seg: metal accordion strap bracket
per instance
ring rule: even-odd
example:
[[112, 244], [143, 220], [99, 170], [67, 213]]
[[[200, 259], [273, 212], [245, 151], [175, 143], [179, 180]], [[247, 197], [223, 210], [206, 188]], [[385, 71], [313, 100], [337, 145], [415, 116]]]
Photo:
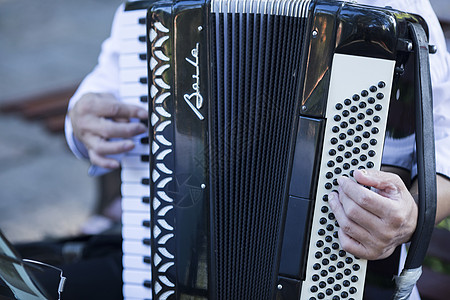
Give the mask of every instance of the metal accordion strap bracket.
[[433, 107], [429, 60], [429, 52], [434, 53], [436, 48], [428, 46], [427, 36], [423, 28], [418, 24], [409, 23], [409, 28], [413, 42], [413, 50], [415, 57], [415, 89], [416, 125], [416, 139], [418, 174], [419, 197], [418, 208], [418, 217], [416, 229], [412, 238], [411, 243], [403, 271], [399, 276], [395, 278], [396, 288], [393, 297], [394, 300], [408, 299], [414, 286], [422, 273], [422, 264], [426, 254], [435, 222], [437, 193], [436, 188], [436, 176], [433, 115]]

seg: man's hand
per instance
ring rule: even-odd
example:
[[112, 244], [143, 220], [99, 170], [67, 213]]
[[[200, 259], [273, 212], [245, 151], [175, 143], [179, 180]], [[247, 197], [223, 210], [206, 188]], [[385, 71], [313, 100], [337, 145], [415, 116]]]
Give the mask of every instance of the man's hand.
[[[146, 110], [137, 106], [130, 105], [119, 102], [112, 94], [96, 94], [90, 93], [82, 96], [79, 100], [69, 112], [69, 115], [72, 123], [74, 135], [84, 144], [88, 151], [89, 158], [92, 164], [105, 168], [115, 168], [119, 167], [119, 162], [111, 158], [108, 158], [107, 155], [126, 152], [134, 148], [134, 143], [129, 138], [148, 131], [146, 126], [139, 122], [129, 122], [130, 118], [135, 118], [144, 120], [148, 119], [148, 114]], [[125, 138], [122, 140], [109, 140], [112, 138]]]
[[[385, 258], [392, 254], [396, 247], [405, 242], [409, 241], [416, 227], [418, 211], [416, 203], [400, 177], [392, 173], [370, 170], [354, 171], [354, 177], [358, 183], [347, 177], [341, 177], [337, 180], [339, 184], [338, 193], [332, 192], [329, 196], [329, 204], [335, 215], [340, 227], [338, 232], [341, 245], [343, 249], [358, 257], [372, 260]], [[364, 186], [372, 187], [371, 191]]]

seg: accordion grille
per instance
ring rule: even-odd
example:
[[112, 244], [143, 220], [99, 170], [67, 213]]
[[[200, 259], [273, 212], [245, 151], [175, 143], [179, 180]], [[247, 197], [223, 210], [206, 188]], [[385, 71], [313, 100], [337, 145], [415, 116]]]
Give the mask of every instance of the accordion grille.
[[283, 202], [288, 169], [291, 133], [297, 105], [301, 55], [306, 19], [289, 16], [235, 13], [212, 13], [212, 82], [210, 115], [211, 131], [210, 160], [214, 222], [213, 241], [216, 271], [215, 276], [217, 299], [268, 299], [275, 284], [274, 280]]

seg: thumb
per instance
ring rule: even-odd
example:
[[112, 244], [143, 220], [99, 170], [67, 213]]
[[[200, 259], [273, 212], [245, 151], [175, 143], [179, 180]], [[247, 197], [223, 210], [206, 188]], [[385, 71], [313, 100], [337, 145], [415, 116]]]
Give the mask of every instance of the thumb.
[[376, 188], [379, 192], [383, 192], [385, 194], [391, 195], [399, 193], [403, 183], [400, 178], [395, 174], [381, 171], [373, 170], [368, 170], [362, 169], [364, 170], [355, 170], [353, 175], [356, 181], [360, 184], [370, 187]]

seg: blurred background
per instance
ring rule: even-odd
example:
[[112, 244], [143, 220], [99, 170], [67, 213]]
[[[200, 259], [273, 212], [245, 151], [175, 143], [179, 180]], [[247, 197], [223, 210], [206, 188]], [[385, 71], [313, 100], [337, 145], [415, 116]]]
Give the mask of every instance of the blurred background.
[[[121, 1], [117, 0], [0, 0], [0, 229], [13, 243], [26, 242], [78, 235], [91, 216], [99, 213], [99, 203], [103, 202], [109, 181], [104, 178], [91, 178], [87, 176], [88, 163], [76, 159], [66, 145], [63, 132], [63, 121], [68, 100], [84, 76], [95, 66], [102, 41], [108, 36], [114, 12]], [[446, 0], [431, 0], [443, 25], [446, 36], [450, 39], [450, 2]], [[450, 273], [450, 264], [443, 264], [449, 252], [444, 253], [436, 260], [432, 260], [430, 264], [444, 272], [447, 277]], [[435, 292], [442, 284], [437, 287], [431, 287], [430, 291]], [[436, 251], [443, 251], [443, 246], [438, 246]]]
[[92, 214], [96, 213], [97, 201], [100, 196], [99, 179], [87, 177], [88, 164], [75, 158], [66, 145], [62, 129], [64, 115], [68, 99], [84, 76], [95, 66], [102, 41], [108, 37], [112, 20], [115, 10], [122, 1], [116, 0], [79, 0], [75, 1], [63, 0], [0, 0], [0, 228], [11, 242], [33, 241], [48, 238], [78, 235], [81, 227]]

